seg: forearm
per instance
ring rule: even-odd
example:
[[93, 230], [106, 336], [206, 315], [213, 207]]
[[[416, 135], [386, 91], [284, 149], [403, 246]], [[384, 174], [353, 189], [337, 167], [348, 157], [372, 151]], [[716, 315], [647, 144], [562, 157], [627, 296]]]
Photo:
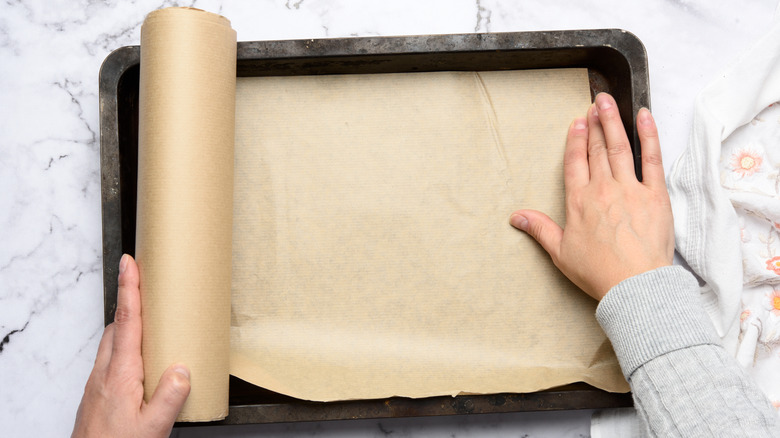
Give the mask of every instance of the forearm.
[[711, 324], [698, 302], [698, 286], [693, 276], [680, 267], [666, 267], [628, 279], [612, 289], [602, 301], [597, 310], [597, 318], [612, 342], [624, 373], [632, 388], [635, 404], [640, 416], [653, 436], [780, 436], [780, 426], [777, 415], [753, 380], [723, 349]]

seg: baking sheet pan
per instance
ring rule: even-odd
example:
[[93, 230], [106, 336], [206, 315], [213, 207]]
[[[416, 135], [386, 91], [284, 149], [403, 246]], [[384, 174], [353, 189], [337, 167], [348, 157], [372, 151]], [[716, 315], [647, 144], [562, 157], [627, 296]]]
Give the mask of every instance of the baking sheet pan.
[[[616, 98], [633, 148], [637, 170], [640, 162], [634, 119], [639, 107], [649, 107], [649, 96], [646, 54], [641, 42], [629, 32], [609, 29], [568, 31], [395, 37], [383, 37], [238, 43], [237, 76], [270, 76], [391, 73], [442, 71], [474, 71], [582, 67], [588, 68], [592, 96], [601, 91], [610, 92]], [[234, 424], [439, 415], [631, 406], [630, 394], [613, 394], [580, 384], [529, 394], [468, 395], [419, 399], [398, 398], [324, 403], [302, 401], [256, 387], [231, 376], [229, 417], [219, 423]], [[140, 48], [133, 46], [120, 48], [107, 57], [100, 71], [101, 147], [105, 323], [111, 323], [116, 305], [117, 267], [122, 253], [134, 254], [138, 125], [138, 84]]]

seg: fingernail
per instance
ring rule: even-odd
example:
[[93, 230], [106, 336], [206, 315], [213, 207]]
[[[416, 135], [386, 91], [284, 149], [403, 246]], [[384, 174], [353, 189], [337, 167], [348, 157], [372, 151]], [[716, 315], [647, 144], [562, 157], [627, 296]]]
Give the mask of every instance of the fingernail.
[[519, 214], [513, 214], [510, 218], [510, 224], [515, 227], [523, 231], [527, 231], [528, 227], [528, 221], [526, 217]]
[[127, 267], [127, 264], [129, 260], [129, 255], [127, 254], [123, 254], [120, 260], [119, 267], [119, 273], [122, 274], [124, 273]]
[[612, 107], [613, 105], [611, 97], [606, 94], [602, 93], [596, 96], [596, 101], [597, 105], [600, 110], [606, 110]]
[[593, 117], [598, 118], [598, 111], [595, 104], [594, 104], [592, 105], [591, 106], [591, 112]]
[[648, 126], [652, 124], [653, 120], [652, 121], [652, 116], [650, 112], [647, 108], [641, 108], [639, 111], [639, 124], [643, 126]]
[[583, 130], [587, 127], [586, 122], [584, 118], [576, 118], [573, 123], [573, 128], [578, 131]]
[[190, 379], [190, 375], [189, 371], [186, 366], [180, 365], [175, 365], [172, 370], [183, 376], [188, 380]]

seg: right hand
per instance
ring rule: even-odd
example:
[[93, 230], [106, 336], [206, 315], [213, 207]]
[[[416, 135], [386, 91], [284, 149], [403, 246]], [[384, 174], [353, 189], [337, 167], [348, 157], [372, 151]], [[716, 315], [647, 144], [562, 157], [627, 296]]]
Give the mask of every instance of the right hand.
[[614, 99], [604, 92], [597, 96], [586, 117], [575, 119], [569, 130], [564, 158], [564, 181], [566, 193], [566, 226], [562, 228], [543, 213], [535, 210], [518, 210], [511, 215], [510, 221], [513, 226], [530, 234], [550, 255], [555, 265], [574, 283], [595, 299], [600, 300], [613, 287], [625, 279], [672, 263], [674, 247], [673, 220], [669, 196], [666, 188], [657, 128], [650, 112], [643, 108], [638, 112], [637, 127], [641, 144], [643, 182], [639, 182], [635, 176], [632, 152]]

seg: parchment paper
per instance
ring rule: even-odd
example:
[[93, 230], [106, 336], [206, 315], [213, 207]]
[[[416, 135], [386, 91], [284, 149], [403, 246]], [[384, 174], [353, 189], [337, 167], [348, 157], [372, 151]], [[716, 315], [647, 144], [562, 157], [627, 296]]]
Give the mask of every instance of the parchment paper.
[[138, 205], [136, 253], [141, 271], [144, 330], [143, 349], [147, 400], [164, 370], [173, 362], [185, 362], [192, 370], [192, 392], [179, 421], [208, 421], [226, 416], [228, 373], [268, 389], [304, 399], [321, 401], [467, 393], [530, 392], [581, 380], [610, 391], [628, 391], [609, 343], [593, 317], [596, 303], [565, 279], [534, 240], [508, 226], [508, 216], [515, 208], [537, 208], [563, 224], [562, 158], [567, 126], [574, 117], [584, 114], [590, 100], [586, 69], [239, 78], [235, 94], [235, 35], [224, 18], [191, 9], [175, 8], [150, 13], [142, 29]]
[[593, 317], [596, 303], [562, 276], [536, 242], [508, 225], [508, 214], [520, 207], [540, 209], [563, 224], [562, 158], [567, 128], [573, 118], [584, 114], [591, 100], [586, 69], [529, 71], [412, 73], [404, 74], [239, 78], [237, 88], [236, 160], [231, 337], [231, 374], [266, 388], [304, 399], [323, 401], [401, 396], [418, 397], [462, 393], [529, 392], [581, 380], [611, 391], [628, 390], [610, 345]]

